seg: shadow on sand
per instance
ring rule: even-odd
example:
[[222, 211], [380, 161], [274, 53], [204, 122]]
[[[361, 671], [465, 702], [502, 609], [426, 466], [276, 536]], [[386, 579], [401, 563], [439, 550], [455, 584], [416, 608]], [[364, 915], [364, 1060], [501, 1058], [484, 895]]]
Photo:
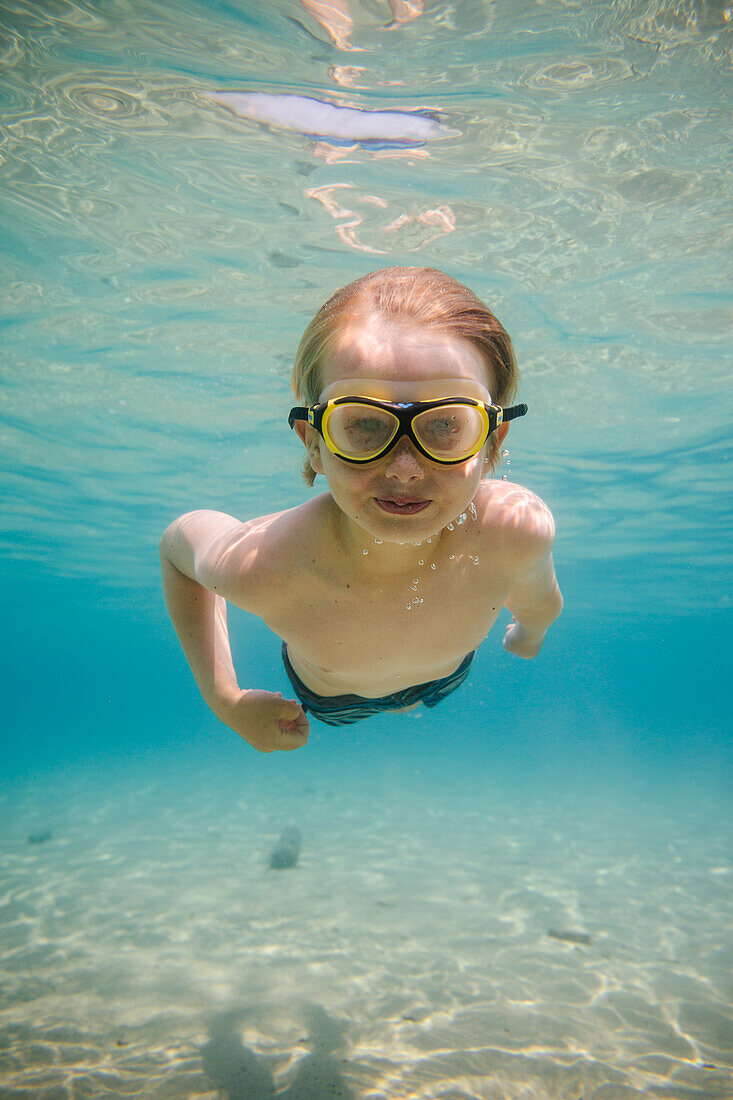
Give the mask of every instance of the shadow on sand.
[[[222, 1091], [227, 1100], [274, 1100], [276, 1093], [275, 1081], [264, 1059], [243, 1045], [237, 1025], [250, 1014], [248, 1010], [236, 1010], [216, 1015], [209, 1028], [209, 1041], [202, 1050], [203, 1070], [214, 1086]], [[354, 1095], [343, 1079], [339, 1061], [331, 1055], [345, 1046], [341, 1029], [319, 1006], [310, 1006], [305, 1015], [310, 1053], [299, 1063], [295, 1078], [285, 1091], [277, 1093], [278, 1100], [352, 1100]]]

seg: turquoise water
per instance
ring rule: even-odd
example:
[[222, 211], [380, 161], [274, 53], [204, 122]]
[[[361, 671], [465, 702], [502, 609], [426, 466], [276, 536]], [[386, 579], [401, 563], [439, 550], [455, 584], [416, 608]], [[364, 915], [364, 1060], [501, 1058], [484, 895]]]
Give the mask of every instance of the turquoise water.
[[[0, 908], [0, 1081], [4, 1096], [267, 1096], [312, 1097], [730, 1097], [730, 1084], [730, 473], [730, 7], [704, 2], [437, 2], [397, 27], [382, 0], [352, 0], [353, 31], [342, 47], [300, 2], [54, 2], [0, 7], [0, 197], [3, 469], [0, 520], [5, 583], [3, 864], [6, 883]], [[298, 442], [287, 427], [290, 365], [301, 330], [328, 293], [366, 271], [393, 264], [432, 264], [471, 285], [513, 334], [530, 414], [511, 429], [507, 475], [543, 496], [557, 519], [556, 567], [567, 605], [537, 662], [517, 662], [501, 649], [502, 619], [449, 706], [336, 731], [315, 725], [306, 751], [264, 758], [236, 742], [202, 705], [165, 615], [158, 581], [157, 540], [170, 519], [191, 507], [219, 508], [245, 518], [305, 500]], [[370, 110], [438, 110], [447, 134], [411, 148], [340, 144], [233, 115], [209, 97], [221, 89], [303, 95]], [[276, 639], [259, 623], [235, 614], [231, 626], [240, 676], [259, 687], [287, 691]], [[294, 821], [304, 834], [301, 865], [276, 880], [262, 870], [274, 838]], [[587, 932], [591, 946], [545, 938], [556, 928]], [[224, 1068], [244, 1059], [253, 1069], [246, 1088]]]

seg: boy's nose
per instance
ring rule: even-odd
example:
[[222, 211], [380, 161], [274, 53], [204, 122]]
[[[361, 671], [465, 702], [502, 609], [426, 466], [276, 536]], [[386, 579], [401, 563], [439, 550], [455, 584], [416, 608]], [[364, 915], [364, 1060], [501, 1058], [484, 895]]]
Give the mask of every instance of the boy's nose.
[[402, 438], [389, 455], [389, 461], [384, 474], [388, 477], [406, 483], [424, 479], [425, 474], [420, 455], [408, 438]]

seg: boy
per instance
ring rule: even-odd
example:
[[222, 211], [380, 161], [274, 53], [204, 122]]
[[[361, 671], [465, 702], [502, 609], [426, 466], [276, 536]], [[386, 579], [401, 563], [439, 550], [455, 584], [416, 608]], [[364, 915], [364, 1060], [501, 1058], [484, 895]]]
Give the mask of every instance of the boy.
[[[510, 339], [498, 321], [471, 291], [434, 269], [391, 268], [365, 276], [336, 293], [318, 312], [301, 339], [291, 380], [300, 405], [291, 411], [289, 421], [306, 447], [305, 480], [324, 474], [329, 490], [297, 507], [243, 523], [223, 513], [201, 511], [184, 514], [167, 529], [160, 544], [165, 593], [170, 615], [203, 697], [216, 715], [259, 751], [289, 750], [307, 743], [309, 727], [306, 711], [328, 724], [345, 724], [377, 712], [438, 703], [466, 677], [472, 657], [505, 605], [513, 615], [503, 646], [523, 659], [535, 656], [563, 605], [550, 556], [554, 529], [550, 512], [536, 496], [515, 484], [484, 478], [495, 465], [511, 419], [524, 414], [526, 406], [507, 407], [516, 389], [518, 374]], [[299, 701], [266, 691], [238, 687], [226, 627], [226, 600], [261, 617], [282, 640], [284, 665]]]

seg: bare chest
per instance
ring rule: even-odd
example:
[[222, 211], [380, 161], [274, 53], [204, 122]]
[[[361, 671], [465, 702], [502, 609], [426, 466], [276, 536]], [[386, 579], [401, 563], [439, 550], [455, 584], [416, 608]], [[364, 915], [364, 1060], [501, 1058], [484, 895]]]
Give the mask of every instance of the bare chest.
[[341, 578], [338, 584], [330, 584], [322, 578], [312, 578], [309, 586], [295, 593], [286, 612], [269, 624], [288, 644], [306, 668], [339, 690], [376, 694], [396, 689], [403, 684], [425, 681], [449, 674], [466, 653], [478, 647], [494, 624], [508, 592], [508, 585], [466, 555], [465, 559], [432, 567], [425, 563], [416, 567], [412, 575], [395, 578]]

